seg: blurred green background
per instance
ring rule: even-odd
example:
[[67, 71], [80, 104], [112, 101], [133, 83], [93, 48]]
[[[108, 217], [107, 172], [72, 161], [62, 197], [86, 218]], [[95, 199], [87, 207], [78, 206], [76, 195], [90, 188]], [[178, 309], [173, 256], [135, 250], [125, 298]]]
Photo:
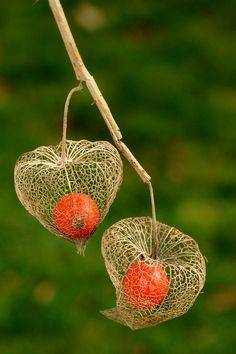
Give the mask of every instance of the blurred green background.
[[[98, 311], [115, 305], [114, 289], [106, 272], [100, 250], [101, 235], [106, 228], [122, 218], [133, 216], [150, 215], [149, 191], [126, 162], [125, 181], [105, 221], [95, 233], [87, 248], [85, 257], [77, 256], [73, 245], [52, 236], [22, 208], [16, 197], [13, 184], [13, 170], [15, 161], [20, 154], [42, 145], [56, 144], [60, 141], [64, 103], [68, 91], [77, 84], [73, 71], [46, 0], [41, 0], [33, 7], [33, 0], [0, 0], [0, 163], [0, 354], [71, 354], [84, 353], [143, 354], [160, 353], [167, 354], [234, 353], [236, 344], [234, 323], [236, 302], [235, 222], [236, 218], [235, 191], [236, 168], [235, 164], [236, 112], [236, 26], [234, 1], [213, 0], [168, 0], [92, 1], [66, 0], [62, 2], [85, 63], [105, 96], [124, 136], [124, 140], [152, 177], [156, 198], [158, 219], [191, 235], [198, 241], [201, 251], [208, 258], [206, 286], [196, 303], [186, 315], [152, 328], [134, 331], [106, 319]], [[84, 91], [73, 98], [70, 110], [68, 137], [72, 139], [111, 140], [106, 127], [88, 93]]]

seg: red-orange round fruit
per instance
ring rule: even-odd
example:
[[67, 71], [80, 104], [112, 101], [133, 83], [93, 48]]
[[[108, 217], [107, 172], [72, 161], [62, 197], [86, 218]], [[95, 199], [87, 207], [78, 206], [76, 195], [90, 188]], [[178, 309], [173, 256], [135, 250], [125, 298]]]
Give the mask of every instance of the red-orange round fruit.
[[123, 289], [127, 300], [133, 307], [146, 309], [151, 308], [161, 303], [164, 299], [168, 291], [169, 287], [169, 281], [167, 277], [166, 273], [163, 269], [158, 263], [153, 265], [149, 264], [144, 261], [140, 261], [133, 264], [128, 270], [124, 278], [123, 283]]
[[73, 193], [64, 196], [56, 205], [54, 211], [54, 218], [57, 229], [63, 234], [76, 238], [80, 238], [87, 237], [92, 234], [95, 230], [99, 222], [100, 218], [100, 214], [96, 204], [94, 200], [90, 196], [86, 194]]

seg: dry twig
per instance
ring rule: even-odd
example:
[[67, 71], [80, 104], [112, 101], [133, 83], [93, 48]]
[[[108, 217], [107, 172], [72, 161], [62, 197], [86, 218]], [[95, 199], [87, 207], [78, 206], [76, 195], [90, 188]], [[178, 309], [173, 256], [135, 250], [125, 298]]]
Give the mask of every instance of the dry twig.
[[[54, 16], [65, 45], [68, 54], [75, 72], [77, 80], [85, 83], [99, 110], [109, 130], [114, 142], [117, 147], [132, 166], [144, 183], [148, 184], [150, 193], [152, 210], [153, 230], [155, 236], [157, 229], [156, 216], [153, 189], [150, 176], [133, 155], [129, 149], [122, 140], [122, 135], [118, 126], [112, 115], [110, 110], [105, 100], [94, 79], [90, 74], [85, 66], [77, 47], [68, 24], [62, 7], [59, 0], [48, 0], [50, 6]], [[155, 251], [157, 239], [154, 235], [154, 248]]]

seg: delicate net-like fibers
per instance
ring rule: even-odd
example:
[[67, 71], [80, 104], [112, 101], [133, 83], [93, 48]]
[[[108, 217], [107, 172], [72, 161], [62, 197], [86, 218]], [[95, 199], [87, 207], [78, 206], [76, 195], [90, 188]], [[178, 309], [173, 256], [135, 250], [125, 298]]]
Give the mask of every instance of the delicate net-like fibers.
[[[107, 213], [121, 184], [123, 171], [122, 162], [119, 154], [115, 147], [108, 142], [104, 141], [91, 142], [86, 140], [76, 141], [66, 140], [65, 163], [62, 163], [62, 144], [54, 146], [43, 146], [38, 148], [31, 152], [25, 153], [17, 160], [14, 173], [15, 183], [15, 188], [19, 199], [26, 209], [44, 225], [49, 230], [54, 234], [76, 243], [78, 250], [82, 251], [86, 242], [89, 237], [74, 237], [73, 232], [69, 232], [71, 225], [62, 225], [62, 219], [71, 221], [75, 229], [81, 227], [90, 231], [94, 231], [98, 223], [102, 221]], [[84, 220], [79, 219], [79, 210], [85, 210], [88, 226], [84, 225]], [[73, 208], [72, 210], [66, 210], [66, 206]]]
[[[203, 287], [205, 280], [205, 261], [195, 240], [172, 227], [161, 223], [157, 223], [158, 246], [153, 251], [152, 230], [152, 219], [148, 217], [126, 218], [118, 222], [105, 231], [102, 240], [102, 252], [107, 270], [116, 289], [116, 308], [102, 311], [104, 315], [113, 320], [126, 325], [133, 329], [137, 329], [156, 325], [160, 323], [181, 315], [188, 311]], [[151, 257], [156, 254], [155, 260]]]

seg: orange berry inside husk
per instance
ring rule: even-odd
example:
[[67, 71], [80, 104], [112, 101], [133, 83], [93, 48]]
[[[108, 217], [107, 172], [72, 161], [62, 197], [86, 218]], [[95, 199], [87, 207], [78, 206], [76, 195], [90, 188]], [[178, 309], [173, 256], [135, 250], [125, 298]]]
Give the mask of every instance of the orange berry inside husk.
[[166, 273], [159, 263], [150, 265], [144, 261], [140, 261], [133, 264], [128, 270], [124, 278], [123, 283], [123, 290], [126, 298], [130, 305], [136, 308], [145, 309], [151, 308], [161, 303], [164, 299], [169, 289], [169, 281]]
[[64, 196], [56, 205], [54, 209], [54, 218], [55, 224], [57, 228], [62, 234], [76, 238], [81, 238], [90, 236], [95, 230], [100, 220], [100, 214], [97, 205], [90, 195], [82, 193], [72, 193]]

